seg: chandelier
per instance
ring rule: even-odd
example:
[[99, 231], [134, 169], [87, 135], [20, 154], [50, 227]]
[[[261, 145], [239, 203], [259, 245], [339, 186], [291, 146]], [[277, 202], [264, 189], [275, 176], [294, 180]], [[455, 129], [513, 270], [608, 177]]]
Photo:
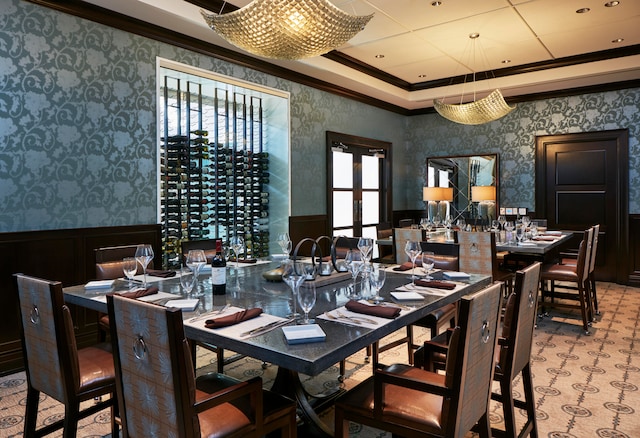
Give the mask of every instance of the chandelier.
[[[494, 121], [506, 115], [515, 108], [507, 104], [500, 90], [496, 89], [487, 96], [481, 99], [475, 100], [475, 70], [473, 76], [473, 87], [474, 85], [473, 101], [468, 103], [452, 104], [448, 104], [444, 103], [444, 99], [434, 99], [434, 109], [443, 117], [454, 122], [467, 125], [478, 125]], [[479, 33], [473, 33], [468, 36], [474, 42], [479, 37]], [[464, 98], [464, 93], [460, 98], [462, 102]]]
[[250, 53], [267, 58], [290, 60], [295, 60], [322, 55], [344, 44], [362, 30], [374, 15], [356, 16], [345, 13], [327, 0], [255, 0], [244, 7], [226, 14], [209, 14], [204, 11], [200, 11], [209, 27], [230, 43]]

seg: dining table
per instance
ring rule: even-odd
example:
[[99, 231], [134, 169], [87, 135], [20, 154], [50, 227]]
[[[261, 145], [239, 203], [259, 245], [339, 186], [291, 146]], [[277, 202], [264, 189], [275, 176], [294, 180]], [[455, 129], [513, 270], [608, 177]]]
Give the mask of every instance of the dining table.
[[[182, 310], [186, 336], [192, 340], [215, 345], [277, 366], [277, 375], [271, 389], [296, 400], [301, 417], [323, 436], [333, 436], [333, 430], [319, 418], [318, 412], [330, 404], [336, 394], [309, 394], [302, 385], [300, 375], [315, 376], [384, 337], [417, 321], [444, 305], [455, 302], [465, 295], [473, 293], [491, 284], [491, 277], [471, 273], [468, 277], [454, 281], [456, 287], [451, 290], [418, 287], [413, 285], [408, 272], [396, 272], [391, 265], [382, 267], [388, 274], [380, 295], [385, 300], [377, 305], [384, 307], [396, 307], [401, 310], [396, 318], [385, 318], [347, 311], [345, 305], [352, 300], [353, 287], [363, 287], [358, 282], [354, 283], [349, 272], [334, 272], [328, 276], [319, 276], [303, 283], [300, 287], [315, 287], [317, 300], [309, 315], [316, 320], [313, 326], [298, 325], [290, 316], [293, 310], [293, 293], [284, 282], [269, 281], [263, 274], [281, 266], [279, 261], [262, 260], [255, 264], [228, 267], [226, 295], [212, 295], [209, 272], [205, 269], [200, 275], [199, 294], [196, 310]], [[126, 279], [117, 279], [107, 287], [95, 289], [77, 285], [63, 288], [66, 302], [101, 312], [107, 312], [106, 295], [131, 290]], [[178, 273], [175, 277], [163, 278], [146, 276], [150, 285], [158, 287], [158, 292], [139, 299], [163, 305], [170, 305], [174, 299], [183, 299]], [[231, 312], [257, 308], [263, 311], [258, 317], [224, 328], [206, 328], [207, 321]], [[431, 276], [436, 279], [444, 279], [441, 272], [432, 272]], [[360, 304], [372, 304], [361, 299]], [[264, 331], [260, 329], [270, 324]]]

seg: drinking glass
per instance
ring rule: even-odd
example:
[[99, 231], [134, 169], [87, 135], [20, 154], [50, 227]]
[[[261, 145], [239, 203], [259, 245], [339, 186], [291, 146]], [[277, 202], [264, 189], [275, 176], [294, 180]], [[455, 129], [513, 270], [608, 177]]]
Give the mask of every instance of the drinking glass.
[[429, 223], [429, 219], [427, 218], [421, 218], [420, 221], [420, 226], [423, 230], [427, 231], [427, 224]]
[[230, 238], [230, 239], [229, 243], [234, 253], [236, 260], [236, 272], [239, 267], [239, 263], [240, 251], [244, 249], [244, 240], [241, 236], [235, 235]]
[[494, 219], [491, 223], [491, 228], [493, 232], [497, 232], [498, 231], [500, 227], [500, 223], [499, 221]]
[[524, 224], [521, 224], [516, 227], [515, 231], [517, 243], [519, 244], [524, 240], [525, 234], [525, 228]]
[[429, 233], [431, 232], [434, 226], [433, 222], [431, 219], [427, 219], [425, 226], [425, 230]]
[[348, 269], [352, 276], [353, 282], [352, 288], [351, 292], [348, 297], [354, 299], [360, 298], [359, 297], [356, 291], [356, 281], [359, 274], [362, 268], [363, 264], [358, 253], [354, 250], [350, 249], [345, 256], [344, 261]]
[[376, 265], [372, 267], [369, 278], [371, 286], [376, 294], [370, 299], [376, 303], [383, 301], [383, 298], [379, 294], [379, 293], [385, 282], [386, 278], [386, 271], [384, 267], [379, 265]]
[[313, 324], [315, 320], [309, 318], [309, 312], [314, 306], [316, 302], [316, 288], [315, 284], [309, 284], [304, 287], [298, 289], [298, 301], [302, 310], [304, 313], [304, 318], [297, 321], [300, 324]]
[[136, 259], [143, 269], [143, 287], [147, 289], [147, 285], [146, 270], [148, 265], [154, 257], [154, 253], [151, 244], [141, 244], [137, 246], [135, 256]]
[[506, 232], [506, 240], [507, 244], [509, 244], [513, 243], [513, 231], [515, 227], [515, 225], [513, 221], [506, 221], [504, 224], [504, 228]]
[[287, 232], [283, 232], [278, 235], [277, 241], [283, 252], [283, 255], [285, 255], [288, 257], [292, 249], [292, 242]]
[[425, 272], [427, 281], [433, 279], [430, 275], [431, 270], [434, 268], [435, 262], [434, 256], [434, 252], [428, 251], [426, 251], [422, 253], [422, 267]]
[[411, 277], [414, 281], [418, 278], [415, 274], [415, 263], [417, 256], [421, 254], [421, 249], [420, 242], [414, 241], [407, 241], [405, 247], [405, 252], [412, 262], [412, 277]]
[[505, 230], [505, 225], [507, 221], [505, 215], [499, 215], [498, 217], [498, 221], [500, 225], [502, 230]]
[[437, 214], [433, 220], [434, 228], [438, 228], [442, 220], [439, 214], [438, 215]]
[[287, 316], [290, 317], [295, 318], [301, 315], [297, 311], [297, 298], [300, 285], [305, 281], [305, 277], [302, 264], [299, 262], [295, 262], [292, 260], [286, 260], [283, 266], [283, 272], [282, 277], [284, 281], [291, 289], [293, 297], [293, 312]]
[[531, 219], [530, 217], [525, 215], [526, 216], [522, 216], [521, 221], [525, 228], [529, 227], [530, 223], [531, 223]]
[[369, 261], [370, 257], [373, 247], [373, 238], [360, 237], [357, 245], [360, 252], [362, 256], [362, 260], [366, 263]]
[[193, 271], [194, 279], [194, 284], [195, 296], [201, 296], [204, 294], [200, 290], [198, 277], [201, 269], [207, 262], [206, 255], [204, 250], [194, 249], [196, 250], [189, 250], [187, 254], [186, 265]]
[[190, 297], [195, 284], [196, 278], [192, 269], [188, 267], [182, 267], [180, 271], [180, 283], [184, 292], [184, 297]]
[[123, 272], [125, 276], [128, 280], [128, 287], [131, 288], [133, 279], [137, 272], [137, 262], [136, 258], [132, 257], [123, 258]]

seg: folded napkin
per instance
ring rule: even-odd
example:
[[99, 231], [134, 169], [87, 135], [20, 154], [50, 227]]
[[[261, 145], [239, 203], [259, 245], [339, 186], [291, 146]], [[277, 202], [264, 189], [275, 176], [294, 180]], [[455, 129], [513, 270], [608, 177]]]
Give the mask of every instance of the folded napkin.
[[252, 319], [262, 314], [263, 310], [260, 308], [253, 308], [249, 309], [229, 315], [218, 318], [213, 319], [209, 319], [205, 321], [205, 328], [219, 328], [233, 325], [247, 320]]
[[[395, 271], [407, 271], [413, 269], [413, 265], [412, 262], [406, 262], [392, 269]], [[421, 260], [417, 259], [415, 264], [416, 268], [421, 266]]]
[[257, 259], [253, 258], [249, 259], [239, 259], [238, 261], [239, 263], [243, 263], [252, 264], [257, 263]]
[[158, 293], [158, 287], [154, 286], [153, 286], [146, 289], [138, 289], [118, 294], [119, 295], [126, 298], [130, 298], [134, 299]]
[[166, 278], [174, 277], [176, 274], [176, 272], [171, 270], [161, 270], [147, 269], [146, 273], [151, 276]]
[[391, 319], [395, 318], [400, 315], [401, 309], [396, 307], [371, 305], [364, 304], [354, 300], [351, 300], [346, 303], [345, 308], [352, 312], [370, 315], [384, 318]]
[[532, 236], [532, 240], [543, 241], [555, 241], [559, 239], [559, 237], [557, 236], [539, 236], [541, 235], [533, 237]]
[[457, 284], [448, 282], [435, 280], [426, 280], [419, 279], [415, 280], [415, 285], [422, 287], [427, 287], [434, 288], [451, 290], [455, 289], [456, 285]]

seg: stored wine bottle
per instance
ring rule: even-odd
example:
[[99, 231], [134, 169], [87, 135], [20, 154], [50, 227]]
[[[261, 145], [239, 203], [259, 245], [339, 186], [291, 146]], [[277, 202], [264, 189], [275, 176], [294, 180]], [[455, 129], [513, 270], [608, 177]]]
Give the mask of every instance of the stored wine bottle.
[[226, 292], [226, 264], [225, 259], [222, 253], [222, 240], [218, 239], [216, 241], [216, 253], [212, 260], [212, 270], [211, 279], [213, 295], [224, 295]]

